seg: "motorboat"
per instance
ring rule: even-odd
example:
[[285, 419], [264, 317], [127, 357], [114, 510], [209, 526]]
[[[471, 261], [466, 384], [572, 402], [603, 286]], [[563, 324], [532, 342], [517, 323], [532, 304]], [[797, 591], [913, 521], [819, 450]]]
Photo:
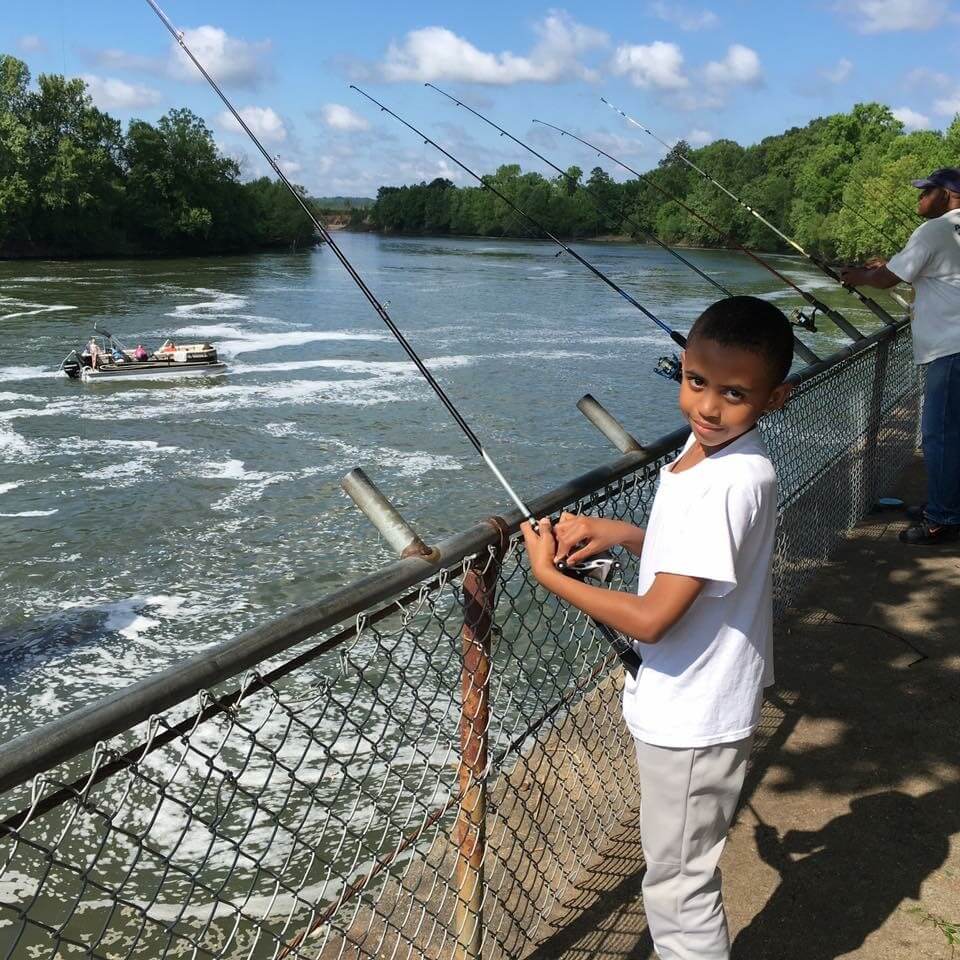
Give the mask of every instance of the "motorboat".
[[89, 382], [102, 382], [118, 380], [165, 379], [181, 377], [210, 377], [225, 374], [228, 366], [219, 359], [216, 348], [208, 343], [181, 344], [168, 339], [156, 350], [151, 352], [141, 345], [131, 350], [110, 333], [95, 326], [93, 335], [84, 347], [74, 350], [62, 361], [60, 368], [69, 378]]

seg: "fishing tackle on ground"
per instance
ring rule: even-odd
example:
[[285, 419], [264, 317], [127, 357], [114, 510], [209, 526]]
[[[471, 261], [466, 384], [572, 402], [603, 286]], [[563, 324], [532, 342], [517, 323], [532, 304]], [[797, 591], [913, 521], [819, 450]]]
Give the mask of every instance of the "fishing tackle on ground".
[[481, 176], [417, 128], [357, 86], [350, 84], [351, 88], [402, 124], [422, 139], [425, 144], [433, 147], [454, 163], [486, 189], [496, 196], [543, 234], [585, 267], [594, 275], [640, 311], [665, 332], [681, 349], [686, 347], [686, 338], [661, 320], [597, 267], [547, 229], [542, 223], [522, 209], [501, 191], [491, 184], [486, 177]]
[[[893, 317], [876, 302], [854, 287], [848, 286], [831, 266], [808, 252], [798, 243], [783, 232], [752, 207], [725, 187], [681, 152], [676, 151], [676, 155], [692, 169], [727, 195], [772, 231], [781, 239], [816, 266], [827, 276], [853, 295], [879, 319], [887, 325], [896, 323]], [[631, 124], [640, 128], [669, 151], [674, 149], [650, 130], [605, 99], [601, 97], [602, 101]]]
[[[863, 335], [837, 311], [829, 307], [808, 291], [804, 290], [797, 284], [727, 233], [723, 229], [706, 218], [683, 201], [650, 178], [594, 144], [556, 125], [535, 119], [533, 122], [549, 127], [577, 141], [620, 166], [667, 198], [672, 201], [709, 228], [725, 238], [738, 249], [793, 290], [815, 310], [826, 314], [849, 337], [855, 341], [863, 339]], [[798, 350], [809, 362], [817, 362], [808, 358], [811, 353], [802, 343]], [[795, 343], [801, 342], [795, 339]]]
[[[479, 439], [415, 350], [391, 318], [382, 302], [378, 299], [340, 248], [322, 222], [283, 172], [276, 158], [268, 153], [261, 142], [187, 45], [182, 31], [178, 31], [154, 0], [145, 0], [245, 132], [280, 180], [292, 194], [319, 234], [430, 386], [525, 519], [538, 531], [538, 522], [483, 447]], [[611, 645], [626, 669], [636, 676], [641, 661], [639, 655], [627, 639], [606, 625], [593, 620], [599, 631]], [[617, 561], [609, 555], [592, 558], [594, 562], [581, 569], [578, 564], [565, 568], [564, 572], [579, 579], [590, 578], [605, 581], [618, 566]]]

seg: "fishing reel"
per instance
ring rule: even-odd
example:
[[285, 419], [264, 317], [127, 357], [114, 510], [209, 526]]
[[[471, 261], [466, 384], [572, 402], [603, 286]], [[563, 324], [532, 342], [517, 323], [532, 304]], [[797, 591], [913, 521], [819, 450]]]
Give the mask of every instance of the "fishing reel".
[[815, 323], [816, 315], [818, 311], [816, 307], [811, 308], [808, 315], [801, 307], [797, 307], [791, 314], [789, 318], [792, 325], [802, 328], [811, 332], [817, 332], [817, 328]]
[[654, 372], [658, 375], [666, 379], [678, 382], [682, 381], [682, 366], [680, 358], [676, 353], [672, 355], [660, 357], [654, 368]]
[[575, 564], [568, 564], [564, 561], [557, 562], [555, 567], [566, 575], [583, 582], [587, 580], [594, 580], [604, 585], [613, 574], [622, 570], [622, 564], [610, 551], [603, 551]]

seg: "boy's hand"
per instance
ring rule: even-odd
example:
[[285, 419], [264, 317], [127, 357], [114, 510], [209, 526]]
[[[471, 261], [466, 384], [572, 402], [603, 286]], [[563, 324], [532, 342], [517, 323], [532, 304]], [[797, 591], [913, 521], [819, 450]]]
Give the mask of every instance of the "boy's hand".
[[550, 518], [543, 518], [538, 522], [539, 534], [533, 530], [532, 525], [528, 522], [521, 523], [521, 530], [524, 536], [526, 548], [530, 563], [532, 573], [540, 583], [546, 585], [546, 581], [558, 574], [554, 564], [557, 548]]
[[557, 550], [553, 559], [557, 562], [564, 560], [569, 564], [574, 564], [620, 543], [622, 531], [620, 522], [581, 515], [574, 515], [564, 512], [560, 516], [556, 530]]

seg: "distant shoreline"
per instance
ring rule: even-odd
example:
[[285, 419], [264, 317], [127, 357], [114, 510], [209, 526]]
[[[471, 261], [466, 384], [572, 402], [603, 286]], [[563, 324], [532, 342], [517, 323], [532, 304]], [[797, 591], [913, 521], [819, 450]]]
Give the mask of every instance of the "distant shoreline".
[[323, 241], [318, 239], [310, 244], [270, 244], [253, 248], [196, 251], [164, 251], [160, 252], [140, 251], [118, 251], [105, 253], [89, 252], [80, 253], [63, 251], [53, 249], [19, 250], [14, 251], [0, 248], [0, 262], [74, 261], [93, 260], [101, 261], [116, 260], [165, 260], [189, 258], [217, 258], [267, 253], [277, 253], [306, 252], [323, 245]]

